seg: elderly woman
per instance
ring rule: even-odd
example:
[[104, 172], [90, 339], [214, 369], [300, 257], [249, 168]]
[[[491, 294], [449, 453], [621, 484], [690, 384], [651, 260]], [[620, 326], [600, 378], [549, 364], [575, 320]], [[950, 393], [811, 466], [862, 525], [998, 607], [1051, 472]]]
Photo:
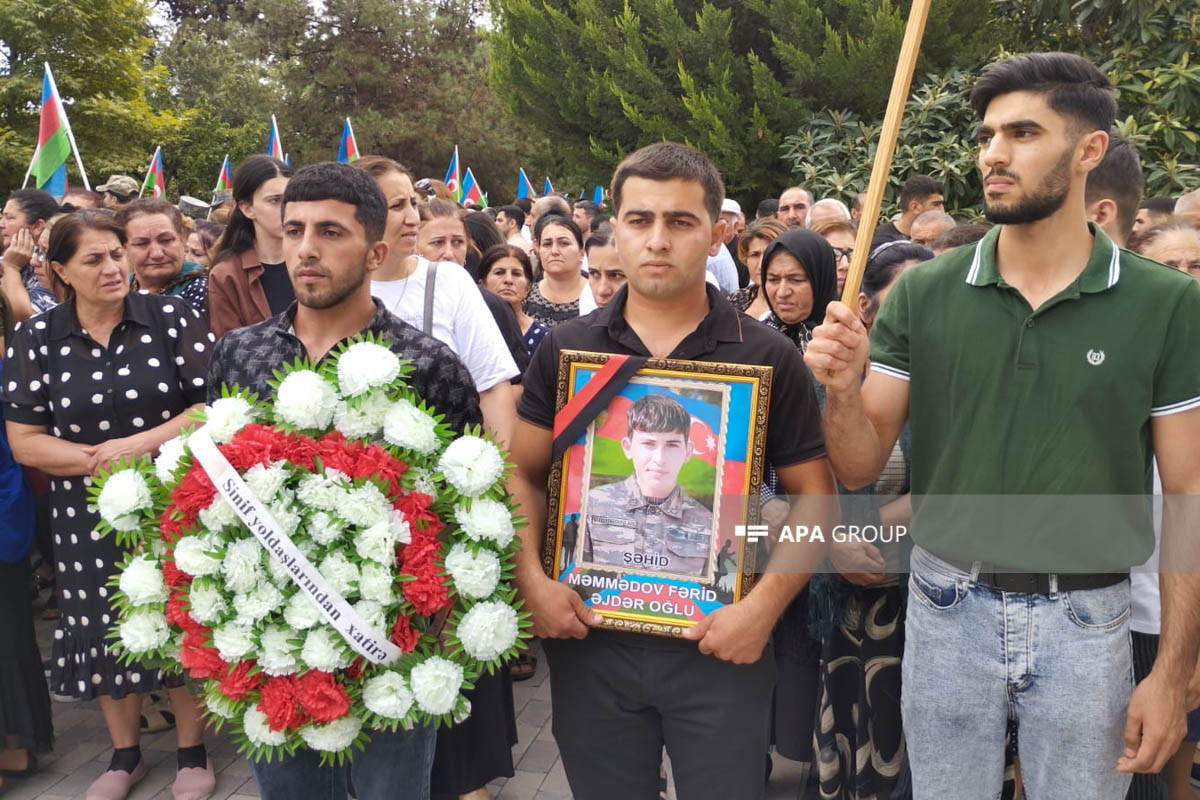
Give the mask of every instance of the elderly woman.
[[[98, 698], [114, 751], [109, 767], [87, 790], [88, 800], [121, 800], [148, 771], [139, 746], [140, 694], [163, 686], [161, 671], [122, 664], [110, 649], [108, 636], [117, 618], [107, 586], [124, 554], [112, 538], [97, 531], [98, 516], [86, 498], [92, 477], [118, 460], [152, 455], [190, 421], [186, 413], [202, 405], [212, 338], [199, 312], [179, 298], [131, 292], [125, 257], [125, 230], [108, 211], [75, 211], [53, 227], [47, 256], [55, 283], [60, 284], [65, 301], [36, 319], [17, 325], [2, 370], [8, 438], [16, 461], [49, 474], [60, 617], [51, 652], [51, 685], [54, 692], [83, 699]], [[178, 771], [173, 790], [175, 800], [201, 800], [212, 792], [215, 781], [202, 739], [204, 723], [199, 706], [183, 687], [169, 690], [177, 723]], [[151, 222], [166, 216], [150, 214], [131, 218]], [[165, 270], [149, 270], [158, 287]], [[133, 230], [144, 234], [151, 228], [134, 225]], [[163, 249], [156, 236], [150, 250]], [[156, 268], [161, 255], [148, 258]]]
[[531, 356], [550, 329], [545, 325], [527, 314], [524, 309], [524, 302], [533, 284], [533, 272], [529, 257], [524, 249], [513, 245], [501, 244], [490, 248], [484, 255], [480, 264], [480, 284], [508, 303], [513, 311], [522, 334], [524, 344]]
[[759, 320], [768, 315], [770, 311], [766, 298], [757, 282], [760, 278], [762, 256], [768, 245], [787, 230], [786, 225], [774, 217], [766, 217], [755, 221], [748, 226], [738, 242], [738, 258], [748, 269], [751, 281], [747, 286], [731, 293], [728, 298], [730, 303], [747, 315]]
[[184, 259], [184, 244], [188, 233], [181, 212], [169, 203], [157, 198], [141, 198], [121, 207], [116, 220], [124, 229], [126, 241], [125, 255], [132, 271], [131, 288], [136, 291], [178, 297], [202, 314], [206, 314], [208, 291], [207, 271], [201, 265]]
[[1173, 221], [1155, 227], [1140, 235], [1137, 250], [1140, 254], [1187, 273], [1200, 281], [1200, 230], [1185, 221]]

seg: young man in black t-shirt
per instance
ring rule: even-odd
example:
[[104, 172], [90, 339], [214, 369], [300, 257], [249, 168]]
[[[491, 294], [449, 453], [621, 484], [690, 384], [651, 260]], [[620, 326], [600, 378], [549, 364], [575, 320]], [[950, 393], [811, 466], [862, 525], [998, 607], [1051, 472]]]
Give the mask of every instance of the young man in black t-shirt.
[[768, 642], [775, 622], [823, 557], [821, 549], [803, 550], [792, 569], [765, 574], [746, 598], [711, 614], [679, 640], [591, 629], [601, 621], [573, 590], [544, 576], [538, 558], [546, 517], [545, 488], [551, 462], [557, 369], [560, 350], [574, 349], [715, 362], [766, 365], [773, 367], [766, 454], [785, 493], [831, 495], [836, 491], [825, 453], [814, 386], [796, 348], [781, 335], [739, 313], [705, 279], [706, 258], [722, 246], [724, 223], [718, 219], [724, 190], [719, 174], [703, 154], [682, 145], [661, 142], [631, 154], [613, 176], [614, 238], [629, 283], [595, 314], [559, 325], [543, 342], [526, 373], [512, 455], [517, 469], [511, 486], [528, 519], [515, 578], [549, 658], [554, 713], [553, 728], [573, 794], [579, 800], [655, 797], [663, 743], [672, 760], [680, 797], [756, 799], [762, 792], [775, 664]]

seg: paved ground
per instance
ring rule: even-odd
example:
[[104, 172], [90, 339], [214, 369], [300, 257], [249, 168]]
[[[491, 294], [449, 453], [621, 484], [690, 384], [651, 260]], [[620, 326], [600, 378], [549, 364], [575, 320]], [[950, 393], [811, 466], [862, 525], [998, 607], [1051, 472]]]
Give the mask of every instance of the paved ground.
[[[112, 752], [97, 702], [53, 703], [56, 746], [53, 754], [42, 759], [39, 772], [27, 778], [4, 778], [3, 800], [83, 800], [88, 785], [106, 768]], [[495, 781], [490, 787], [496, 800], [570, 800], [571, 795], [550, 727], [551, 710], [548, 674], [540, 658], [536, 677], [514, 685], [519, 741], [513, 750], [516, 773], [511, 779]], [[256, 800], [260, 796], [245, 759], [238, 755], [228, 736], [218, 735], [209, 738], [210, 752], [219, 778], [214, 800]], [[130, 794], [130, 800], [171, 800], [170, 786], [175, 769], [173, 730], [146, 736], [142, 742], [144, 756], [150, 769], [149, 776]], [[774, 775], [768, 793], [768, 800], [802, 800], [801, 788], [804, 775], [802, 765], [775, 756]], [[54, 623], [38, 622], [38, 636], [44, 658], [48, 658]]]

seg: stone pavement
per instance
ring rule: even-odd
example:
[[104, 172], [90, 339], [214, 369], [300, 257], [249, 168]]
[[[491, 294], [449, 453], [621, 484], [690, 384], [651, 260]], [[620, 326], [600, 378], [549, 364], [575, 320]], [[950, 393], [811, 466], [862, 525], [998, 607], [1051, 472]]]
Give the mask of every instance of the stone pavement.
[[[40, 770], [28, 778], [6, 777], [0, 795], [4, 800], [83, 800], [88, 785], [105, 769], [111, 756], [111, 747], [97, 702], [53, 703], [56, 744], [54, 753], [40, 759]], [[513, 684], [519, 742], [513, 749], [515, 776], [489, 785], [495, 800], [570, 800], [571, 796], [550, 725], [550, 686], [544, 660], [539, 658], [538, 672], [531, 680]], [[228, 734], [209, 735], [208, 744], [218, 778], [214, 800], [257, 800], [260, 796], [245, 759], [238, 756]], [[142, 743], [144, 757], [151, 771], [130, 795], [130, 800], [171, 800], [170, 786], [175, 773], [174, 730], [144, 736]], [[768, 800], [802, 800], [803, 765], [776, 757], [772, 781], [767, 794]], [[54, 623], [38, 621], [38, 637], [44, 659], [48, 658]]]

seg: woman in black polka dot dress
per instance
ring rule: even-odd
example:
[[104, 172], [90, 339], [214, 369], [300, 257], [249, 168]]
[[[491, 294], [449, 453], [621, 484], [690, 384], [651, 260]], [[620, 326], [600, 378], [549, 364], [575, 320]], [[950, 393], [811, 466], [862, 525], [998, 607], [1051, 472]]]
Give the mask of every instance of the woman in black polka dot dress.
[[[122, 457], [151, 454], [189, 422], [186, 411], [203, 403], [212, 338], [201, 315], [181, 299], [130, 292], [123, 252], [124, 233], [108, 214], [84, 210], [61, 220], [52, 232], [47, 260], [52, 262], [52, 276], [69, 295], [65, 303], [16, 326], [3, 370], [4, 410], [12, 449], [17, 460], [51, 475], [51, 507], [61, 619], [53, 642], [51, 688], [56, 692], [86, 699], [98, 696], [115, 749], [113, 764], [88, 793], [88, 798], [121, 798], [146, 771], [138, 747], [140, 694], [163, 686], [160, 671], [122, 666], [110, 651], [106, 637], [115, 620], [106, 585], [123, 556], [111, 536], [101, 537], [96, 529], [98, 515], [86, 500], [92, 474]], [[185, 688], [171, 691], [181, 749], [181, 776], [185, 748], [202, 747], [202, 721]]]

